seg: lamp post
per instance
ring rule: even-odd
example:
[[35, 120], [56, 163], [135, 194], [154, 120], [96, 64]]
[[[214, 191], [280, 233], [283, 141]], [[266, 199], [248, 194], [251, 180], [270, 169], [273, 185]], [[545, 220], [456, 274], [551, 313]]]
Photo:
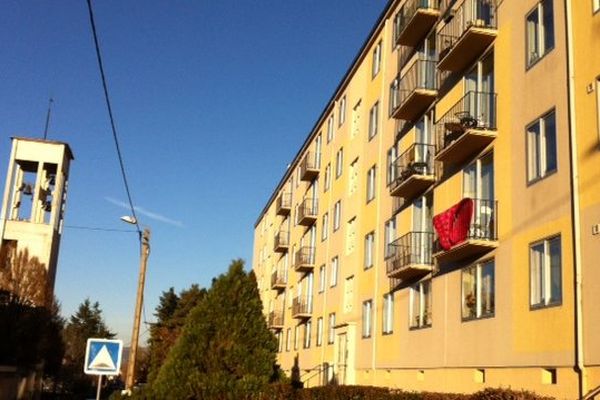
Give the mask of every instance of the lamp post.
[[[150, 253], [150, 229], [145, 227], [141, 235], [140, 264], [134, 320], [131, 342], [131, 346], [128, 360], [125, 387], [130, 394], [135, 381], [135, 370], [138, 346], [141, 314], [143, 301], [143, 296], [145, 279], [148, 257]], [[120, 219], [131, 224], [136, 224], [137, 222], [135, 218], [129, 216], [125, 216]]]

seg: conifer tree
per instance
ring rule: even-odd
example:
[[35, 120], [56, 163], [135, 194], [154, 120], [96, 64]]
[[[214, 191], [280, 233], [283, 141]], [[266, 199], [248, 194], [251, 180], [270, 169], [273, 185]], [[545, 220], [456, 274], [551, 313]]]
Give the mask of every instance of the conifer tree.
[[271, 377], [276, 357], [276, 339], [268, 329], [262, 311], [262, 306], [253, 272], [246, 273], [243, 268], [244, 264], [242, 260], [234, 260], [227, 273], [215, 279], [204, 300], [197, 305], [189, 315], [181, 335], [169, 354], [152, 387], [152, 394], [157, 398], [190, 399], [236, 399], [252, 398], [254, 394], [262, 390]]

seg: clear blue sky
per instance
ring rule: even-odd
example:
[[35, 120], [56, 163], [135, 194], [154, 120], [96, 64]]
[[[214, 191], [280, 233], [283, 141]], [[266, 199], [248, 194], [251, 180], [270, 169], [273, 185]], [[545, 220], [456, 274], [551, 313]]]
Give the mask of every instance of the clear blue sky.
[[[223, 272], [233, 258], [241, 257], [251, 264], [254, 221], [376, 21], [388, 0], [282, 1], [278, 0], [130, 1], [105, 0], [93, 2], [113, 107], [134, 202], [148, 213], [139, 213], [142, 224], [152, 227], [152, 247], [146, 285], [146, 317], [150, 321], [160, 293], [173, 285], [178, 291], [193, 284], [210, 285], [211, 278]], [[48, 98], [55, 98], [48, 138], [69, 142], [75, 155], [71, 173], [65, 225], [121, 229], [129, 229], [118, 218], [128, 212], [118, 204], [126, 201], [100, 82], [85, 0], [45, 1], [0, 1], [0, 172], [5, 177], [11, 136], [42, 137]], [[138, 269], [137, 235], [133, 233], [86, 231], [66, 227], [63, 235], [55, 290], [66, 317], [87, 297], [100, 302], [109, 326], [129, 343]]]

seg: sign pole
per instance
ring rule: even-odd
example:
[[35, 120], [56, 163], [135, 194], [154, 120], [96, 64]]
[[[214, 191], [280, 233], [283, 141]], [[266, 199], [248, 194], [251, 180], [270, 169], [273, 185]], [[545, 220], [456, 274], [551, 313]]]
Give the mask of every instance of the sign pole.
[[101, 390], [102, 379], [102, 375], [98, 375], [97, 392], [96, 396], [96, 400], [100, 400]]

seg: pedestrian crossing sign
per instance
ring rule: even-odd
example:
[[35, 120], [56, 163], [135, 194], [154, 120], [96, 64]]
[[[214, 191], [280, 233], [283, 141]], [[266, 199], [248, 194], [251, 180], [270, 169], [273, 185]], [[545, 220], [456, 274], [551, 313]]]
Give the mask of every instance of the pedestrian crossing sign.
[[121, 358], [122, 354], [123, 342], [120, 340], [89, 338], [87, 341], [86, 351], [84, 367], [84, 373], [92, 375], [118, 375], [120, 371]]

